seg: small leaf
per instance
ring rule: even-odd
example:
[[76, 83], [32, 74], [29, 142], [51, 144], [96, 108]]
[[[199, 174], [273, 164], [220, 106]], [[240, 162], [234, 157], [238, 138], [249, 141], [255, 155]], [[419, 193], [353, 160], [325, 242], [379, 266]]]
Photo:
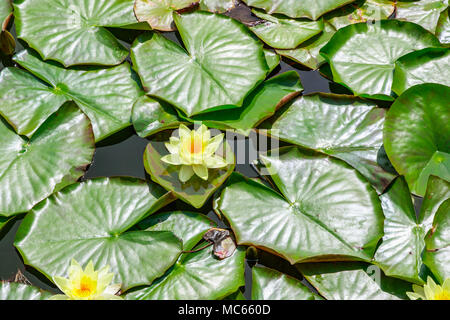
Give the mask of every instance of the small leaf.
[[397, 1], [396, 4], [396, 19], [408, 21], [416, 23], [433, 33], [435, 33], [437, 24], [439, 19], [442, 12], [448, 9], [448, 0], [422, 0], [413, 2]]
[[0, 281], [0, 300], [46, 300], [51, 297], [51, 293], [40, 290], [39, 288], [28, 285], [12, 282]]
[[223, 13], [231, 10], [236, 6], [237, 0], [200, 0], [200, 2], [199, 6], [201, 10], [206, 10], [212, 12], [219, 13]]
[[191, 6], [194, 2], [194, 0], [135, 0], [134, 9], [135, 14], [139, 22], [146, 22], [150, 25], [152, 29], [164, 31], [172, 31], [176, 30], [173, 21], [173, 13], [178, 10], [186, 8]]

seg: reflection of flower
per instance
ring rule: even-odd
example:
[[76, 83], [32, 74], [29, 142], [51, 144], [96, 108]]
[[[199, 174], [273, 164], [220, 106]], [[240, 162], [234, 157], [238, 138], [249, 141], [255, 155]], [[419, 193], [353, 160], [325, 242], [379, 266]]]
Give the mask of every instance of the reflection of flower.
[[227, 162], [221, 157], [215, 155], [215, 153], [223, 141], [224, 134], [220, 134], [212, 138], [210, 132], [206, 126], [202, 125], [196, 130], [191, 130], [184, 125], [180, 125], [179, 130], [179, 138], [171, 137], [169, 142], [165, 144], [170, 154], [161, 158], [162, 161], [173, 165], [182, 165], [179, 174], [179, 178], [183, 183], [189, 180], [195, 174], [204, 180], [208, 180], [208, 168], [221, 168], [227, 166]]
[[98, 271], [94, 271], [94, 266], [91, 260], [83, 271], [82, 267], [73, 258], [69, 270], [69, 277], [68, 279], [56, 276], [53, 279], [55, 283], [64, 294], [65, 295], [55, 295], [50, 298], [53, 300], [122, 300], [122, 298], [115, 295], [120, 289], [121, 285], [117, 284], [110, 285], [114, 275], [113, 273], [108, 273], [109, 266], [104, 267]]
[[450, 300], [450, 278], [446, 279], [442, 286], [436, 284], [431, 277], [428, 277], [427, 284], [422, 287], [415, 285], [413, 287], [414, 292], [407, 292], [408, 297], [412, 300], [422, 299], [423, 300]]

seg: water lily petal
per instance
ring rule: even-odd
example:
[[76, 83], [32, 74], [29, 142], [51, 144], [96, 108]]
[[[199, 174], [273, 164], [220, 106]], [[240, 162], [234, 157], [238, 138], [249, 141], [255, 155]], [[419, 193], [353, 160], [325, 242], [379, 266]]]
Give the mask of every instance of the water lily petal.
[[183, 164], [182, 160], [181, 160], [179, 155], [177, 154], [169, 154], [162, 157], [161, 160], [162, 161], [169, 164], [175, 165], [179, 165]]
[[205, 162], [204, 162], [207, 168], [211, 168], [213, 169], [226, 167], [228, 164], [225, 159], [216, 155], [212, 155], [205, 159]]
[[211, 134], [207, 127], [203, 124], [195, 131], [201, 137], [203, 142], [207, 142], [211, 138]]
[[71, 289], [70, 280], [62, 277], [54, 276], [53, 279], [53, 281], [61, 291], [67, 295], [68, 295], [71, 293]]
[[121, 284], [120, 283], [118, 284], [112, 284], [107, 287], [103, 292], [103, 294], [115, 295], [119, 292], [121, 288]]
[[54, 295], [49, 298], [49, 300], [70, 300], [70, 298], [68, 296], [60, 294], [56, 294], [58, 295]]
[[184, 183], [188, 181], [194, 174], [193, 168], [191, 166], [183, 165], [180, 170], [179, 175], [179, 177], [180, 181]]
[[180, 124], [179, 129], [179, 137], [181, 138], [186, 136], [190, 136], [191, 132], [191, 131], [188, 127], [183, 124]]
[[444, 282], [442, 288], [443, 286], [443, 290], [450, 292], [450, 278], [447, 278]]
[[99, 276], [97, 284], [97, 292], [100, 293], [104, 292], [108, 287], [112, 281], [114, 277], [114, 274], [112, 273], [105, 273], [107, 274], [102, 274], [102, 276]]
[[426, 298], [416, 293], [410, 292], [408, 292], [406, 293], [410, 300], [416, 300], [420, 299], [424, 300]]
[[165, 143], [165, 145], [168, 151], [172, 154], [178, 154], [179, 152], [179, 146], [177, 145], [171, 144], [173, 143]]
[[200, 177], [201, 179], [206, 180], [208, 179], [208, 168], [206, 166], [202, 165], [193, 165], [192, 167], [196, 175]]
[[221, 134], [217, 135], [211, 139], [210, 139], [205, 151], [206, 154], [211, 154], [215, 153], [220, 146], [223, 141], [224, 137], [224, 134]]

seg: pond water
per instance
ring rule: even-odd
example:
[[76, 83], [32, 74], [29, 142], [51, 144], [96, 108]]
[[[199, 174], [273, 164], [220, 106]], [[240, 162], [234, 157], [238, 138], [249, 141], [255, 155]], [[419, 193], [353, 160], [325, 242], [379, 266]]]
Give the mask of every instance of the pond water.
[[[143, 152], [149, 140], [137, 136], [132, 127], [128, 128], [97, 144], [94, 159], [83, 179], [99, 177], [128, 176], [149, 179], [145, 171], [143, 161]], [[4, 228], [0, 235], [0, 280], [12, 280], [19, 269], [33, 285], [56, 292], [55, 288], [50, 281], [28, 266], [25, 266], [19, 254], [13, 245], [15, 235], [23, 217], [19, 217]], [[316, 92], [337, 93], [346, 93], [345, 89], [339, 85], [331, 82], [324, 77], [317, 71], [311, 71], [282, 60], [280, 66], [270, 75], [273, 76], [291, 70], [298, 72], [305, 90], [304, 94]], [[246, 289], [244, 294], [246, 298], [250, 300], [251, 286], [251, 271], [250, 267], [258, 263], [274, 267], [280, 271], [300, 279], [303, 277], [287, 261], [269, 254], [259, 254], [259, 260], [247, 260], [246, 269]], [[218, 219], [212, 210], [210, 202], [204, 208], [197, 210], [180, 201], [176, 201], [163, 209], [163, 211], [180, 210], [201, 211], [217, 222], [222, 227], [226, 226]], [[241, 5], [230, 13], [230, 15], [244, 22], [254, 21], [255, 19], [245, 5]], [[111, 30], [128, 48], [140, 31], [116, 30]], [[237, 165], [236, 170], [245, 175], [252, 178], [260, 176], [250, 164], [247, 157], [246, 163]], [[175, 32], [163, 33], [167, 38], [180, 43]], [[10, 58], [3, 57], [0, 69], [12, 65]], [[23, 49], [24, 44], [18, 41], [16, 51]], [[420, 207], [421, 200], [416, 198], [416, 209]], [[250, 148], [250, 140], [246, 139], [246, 150]], [[14, 27], [12, 31], [15, 36]]]

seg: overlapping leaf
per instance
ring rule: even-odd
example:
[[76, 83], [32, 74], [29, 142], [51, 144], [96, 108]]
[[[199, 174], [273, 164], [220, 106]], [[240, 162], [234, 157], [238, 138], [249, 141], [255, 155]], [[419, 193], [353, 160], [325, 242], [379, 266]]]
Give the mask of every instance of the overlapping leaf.
[[92, 160], [94, 149], [94, 139], [92, 133], [92, 128], [87, 117], [72, 104], [67, 104], [49, 118], [29, 140], [16, 134], [4, 120], [0, 118], [0, 165], [2, 169], [0, 173], [0, 216], [7, 217], [29, 211], [32, 207], [59, 189], [74, 182], [84, 174], [84, 169]]
[[200, 9], [210, 11], [210, 12], [223, 13], [228, 11], [232, 9], [236, 6], [237, 0], [200, 0], [199, 7]]
[[449, 11], [450, 9], [446, 9], [448, 10], [443, 11], [438, 22], [438, 24], [436, 28], [436, 35], [440, 41], [441, 43], [446, 45], [450, 44], [450, 26]]
[[152, 28], [152, 29], [164, 31], [171, 31], [176, 30], [173, 21], [173, 14], [178, 10], [186, 8], [192, 5], [193, 0], [135, 0], [134, 9], [135, 14], [138, 20], [142, 22], [147, 22]]
[[132, 11], [134, 0], [29, 0], [25, 1], [15, 1], [14, 6], [17, 36], [24, 40], [34, 49], [40, 53], [43, 58], [55, 60], [66, 66], [85, 64], [106, 65], [116, 65], [124, 61], [128, 54], [127, 49], [104, 27], [124, 27], [138, 23]]
[[384, 145], [388, 156], [396, 170], [405, 177], [411, 192], [422, 197], [425, 193], [429, 175], [434, 175], [450, 182], [450, 110], [447, 99], [450, 95], [450, 87], [436, 84], [423, 84], [411, 88], [404, 92], [395, 102], [387, 113], [384, 130]]
[[369, 260], [373, 255], [377, 242], [382, 237], [383, 219], [382, 209], [376, 193], [363, 177], [342, 162], [325, 156], [304, 154], [296, 148], [282, 148], [278, 158], [277, 153], [261, 157], [274, 181], [284, 196], [255, 181], [233, 178], [223, 192], [218, 203], [218, 209], [228, 220], [236, 236], [238, 243], [256, 246], [276, 254], [291, 262], [333, 260]]
[[0, 112], [13, 126], [19, 134], [31, 137], [41, 124], [66, 101], [73, 100], [91, 121], [97, 142], [120, 130], [130, 125], [131, 109], [136, 99], [141, 95], [141, 91], [131, 72], [128, 62], [113, 68], [93, 70], [89, 69], [83, 70], [66, 69], [54, 63], [44, 62], [31, 51], [23, 51], [15, 56], [15, 61], [34, 75], [14, 67], [4, 69], [0, 75]]
[[135, 42], [132, 49], [132, 57], [135, 67], [139, 74], [148, 93], [158, 97], [172, 104], [184, 112], [188, 117], [202, 112], [235, 106], [241, 106], [246, 95], [264, 79], [268, 70], [261, 43], [252, 38], [247, 29], [240, 23], [225, 16], [217, 15], [206, 12], [199, 11], [181, 16], [175, 15], [175, 22], [186, 49], [156, 33], [146, 34], [138, 38]]
[[448, 6], [448, 0], [422, 0], [418, 1], [396, 1], [396, 19], [404, 20], [416, 23], [433, 33], [435, 33], [437, 24], [441, 14], [443, 11], [447, 10]]
[[135, 224], [164, 205], [172, 199], [158, 186], [137, 179], [113, 178], [101, 178], [70, 186], [55, 194], [38, 205], [26, 216], [16, 235], [15, 245], [20, 252], [26, 264], [31, 265], [49, 278], [56, 275], [65, 277], [72, 257], [85, 266], [91, 259], [97, 269], [109, 265], [115, 274], [114, 283], [122, 283], [123, 290], [136, 286], [149, 284], [155, 279], [163, 275], [166, 270], [175, 263], [182, 249], [182, 244], [178, 238], [170, 232], [148, 231], [127, 231]]
[[45, 292], [35, 287], [23, 284], [10, 282], [0, 282], [0, 300], [44, 300], [48, 299], [51, 295], [49, 292]]

